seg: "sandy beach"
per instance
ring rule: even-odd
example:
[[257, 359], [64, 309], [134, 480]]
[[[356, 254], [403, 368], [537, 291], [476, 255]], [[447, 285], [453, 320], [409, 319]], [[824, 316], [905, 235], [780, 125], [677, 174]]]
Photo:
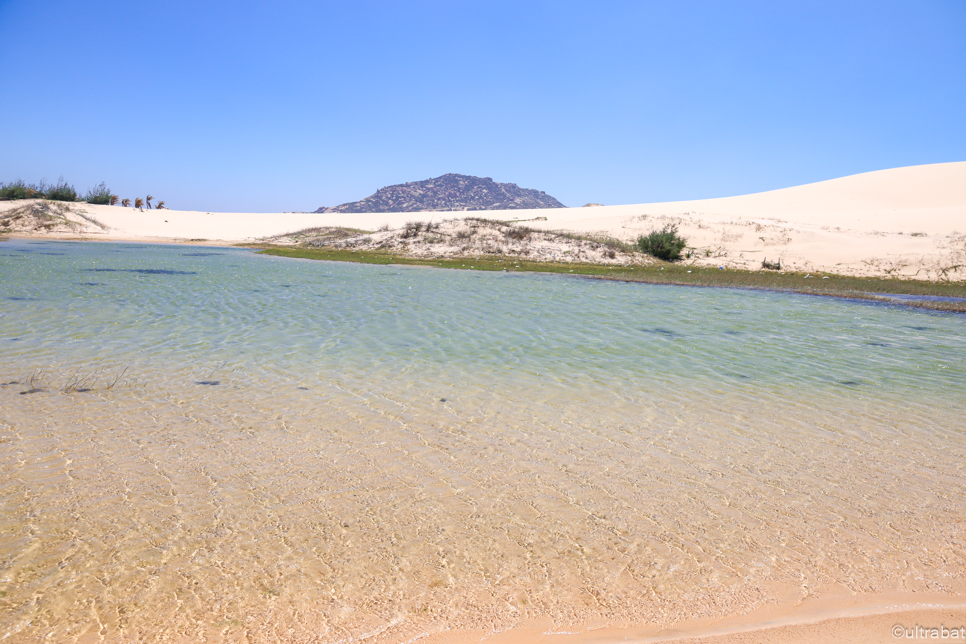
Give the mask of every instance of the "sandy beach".
[[[136, 210], [129, 208], [76, 204], [93, 222], [76, 217], [79, 227], [76, 232], [38, 232], [38, 236], [138, 241], [225, 244], [250, 243], [312, 227], [345, 227], [373, 231], [385, 226], [399, 228], [411, 221], [479, 217], [526, 222], [528, 227], [605, 235], [626, 241], [668, 224], [676, 224], [692, 249], [695, 264], [757, 270], [764, 260], [779, 261], [788, 269], [860, 276], [896, 276], [928, 280], [962, 280], [966, 274], [966, 161], [890, 169], [762, 193], [705, 200], [557, 209], [459, 212], [347, 214], [285, 213], [225, 213], [172, 210]], [[22, 206], [22, 202], [0, 202], [0, 212]]]

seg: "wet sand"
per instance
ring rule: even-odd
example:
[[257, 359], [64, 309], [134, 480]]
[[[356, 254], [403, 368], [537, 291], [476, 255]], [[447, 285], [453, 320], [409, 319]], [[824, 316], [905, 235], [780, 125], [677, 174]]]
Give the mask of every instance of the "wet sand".
[[[857, 606], [855, 597], [844, 597], [835, 601], [823, 602], [824, 608], [819, 610], [808, 607], [787, 614], [742, 616], [710, 624], [687, 623], [664, 629], [641, 627], [614, 628], [591, 625], [579, 627], [562, 627], [546, 622], [537, 622], [497, 634], [478, 632], [445, 633], [417, 640], [426, 644], [465, 644], [484, 641], [500, 644], [584, 644], [614, 642], [672, 642], [676, 644], [837, 644], [844, 642], [859, 644], [883, 644], [889, 642], [929, 640], [935, 627], [940, 637], [946, 631], [946, 641], [963, 641], [966, 627], [966, 604], [922, 608], [883, 610], [879, 600], [868, 599], [870, 606], [864, 609]], [[915, 605], [918, 599], [909, 597], [910, 605]], [[948, 602], [948, 598], [939, 597], [940, 603]], [[944, 641], [939, 637], [932, 637], [932, 641]]]

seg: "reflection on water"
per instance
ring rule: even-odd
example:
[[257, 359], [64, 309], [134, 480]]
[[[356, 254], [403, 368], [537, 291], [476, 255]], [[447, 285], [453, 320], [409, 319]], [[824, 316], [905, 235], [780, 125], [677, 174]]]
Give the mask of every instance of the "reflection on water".
[[[36, 252], [0, 259], [0, 617], [4, 641], [127, 639], [347, 641], [371, 634], [371, 640], [404, 641], [446, 628], [501, 630], [534, 616], [558, 622], [662, 623], [745, 612], [781, 596], [804, 597], [833, 585], [859, 592], [964, 590], [965, 375], [963, 317], [794, 295], [617, 284], [562, 277], [473, 273], [281, 260], [233, 250], [197, 254], [169, 247], [4, 243], [5, 250]], [[77, 283], [96, 269], [99, 286]]]

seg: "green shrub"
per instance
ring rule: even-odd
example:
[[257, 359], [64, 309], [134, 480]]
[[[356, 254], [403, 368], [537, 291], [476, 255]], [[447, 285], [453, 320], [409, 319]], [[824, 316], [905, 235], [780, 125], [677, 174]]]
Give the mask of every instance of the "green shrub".
[[660, 230], [654, 230], [637, 238], [637, 247], [644, 253], [666, 261], [675, 261], [681, 258], [681, 253], [687, 243], [685, 238], [679, 236], [677, 226], [670, 223]]
[[76, 190], [73, 185], [67, 184], [61, 176], [56, 184], [46, 189], [44, 196], [49, 200], [64, 201], [71, 202], [78, 201], [78, 195]]
[[90, 189], [84, 199], [89, 204], [107, 205], [111, 203], [112, 193], [103, 181], [99, 185]]
[[36, 198], [42, 198], [44, 195], [41, 188], [35, 185], [27, 184], [23, 180], [18, 180], [7, 184], [0, 183], [0, 200], [14, 200]]

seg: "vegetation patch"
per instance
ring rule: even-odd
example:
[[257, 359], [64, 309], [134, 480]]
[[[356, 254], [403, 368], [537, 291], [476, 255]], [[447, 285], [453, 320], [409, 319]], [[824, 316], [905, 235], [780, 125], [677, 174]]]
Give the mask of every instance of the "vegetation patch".
[[391, 229], [386, 226], [374, 232], [332, 228], [307, 229], [296, 233], [269, 238], [264, 241], [273, 246], [294, 246], [362, 251], [373, 250], [385, 251], [394, 257], [449, 258], [476, 257], [512, 257], [527, 261], [602, 264], [632, 264], [653, 263], [652, 259], [643, 255], [632, 245], [601, 235], [583, 235], [562, 231], [547, 230], [521, 225], [515, 221], [506, 221], [477, 217], [407, 222], [402, 228]]
[[112, 193], [105, 183], [101, 182], [99, 185], [90, 189], [84, 199], [87, 203], [101, 205], [111, 205], [112, 203], [116, 203], [117, 198]]
[[28, 184], [21, 180], [8, 183], [0, 183], [0, 200], [44, 199], [58, 201], [74, 202], [79, 200], [78, 194], [73, 185], [69, 184], [61, 177], [56, 184], [49, 185], [42, 181], [38, 184]]
[[677, 226], [673, 224], [668, 224], [659, 230], [654, 230], [637, 238], [637, 245], [641, 252], [665, 261], [672, 262], [681, 259], [682, 250], [687, 246], [687, 240], [679, 235]]
[[20, 180], [9, 183], [0, 183], [0, 200], [17, 200], [41, 198], [46, 198], [40, 186], [26, 183]]
[[48, 188], [45, 194], [45, 198], [49, 200], [57, 201], [74, 202], [78, 201], [78, 194], [73, 185], [69, 184], [61, 178], [58, 183]]
[[[96, 205], [116, 205], [120, 203], [124, 208], [132, 205], [131, 199], [122, 199], [111, 191], [103, 182], [89, 189], [86, 195], [82, 199], [74, 186], [68, 183], [61, 177], [56, 184], [50, 185], [43, 180], [38, 184], [29, 184], [19, 179], [9, 183], [0, 183], [0, 201], [34, 199], [44, 199], [54, 201], [73, 202], [82, 201]], [[156, 205], [151, 202], [156, 198], [150, 194], [143, 199], [137, 197], [134, 201], [134, 207], [141, 209], [166, 209], [165, 201], [158, 201]]]

